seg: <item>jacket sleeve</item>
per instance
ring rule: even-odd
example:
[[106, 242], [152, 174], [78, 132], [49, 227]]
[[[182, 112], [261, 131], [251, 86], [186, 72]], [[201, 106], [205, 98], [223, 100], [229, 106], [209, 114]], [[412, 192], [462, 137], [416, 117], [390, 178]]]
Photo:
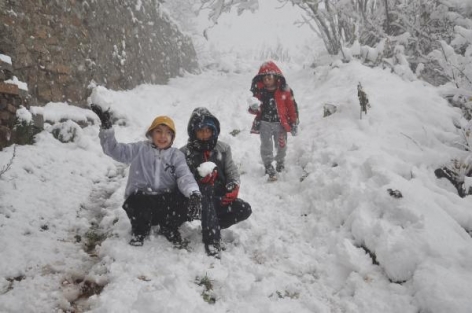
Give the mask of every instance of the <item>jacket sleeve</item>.
[[232, 155], [231, 148], [229, 145], [225, 144], [225, 153], [224, 164], [225, 168], [226, 184], [230, 182], [234, 182], [239, 185], [240, 185], [240, 176], [239, 171], [236, 165], [233, 160]]
[[126, 144], [117, 142], [113, 128], [109, 129], [104, 129], [100, 130], [99, 135], [101, 145], [104, 153], [112, 158], [117, 161], [128, 164], [130, 163], [138, 152], [142, 144], [141, 142], [131, 143]]
[[187, 164], [184, 153], [176, 148], [174, 156], [175, 160], [175, 173], [178, 187], [180, 191], [184, 196], [188, 197], [194, 192], [200, 192], [198, 185], [194, 177]]
[[294, 97], [293, 92], [288, 86], [288, 89], [285, 102], [287, 111], [288, 122], [290, 125], [294, 124], [298, 124], [298, 110]]
[[295, 99], [294, 94], [292, 89], [290, 89], [290, 91], [291, 93], [294, 106], [296, 115], [296, 124], [298, 125], [300, 121], [298, 105]]

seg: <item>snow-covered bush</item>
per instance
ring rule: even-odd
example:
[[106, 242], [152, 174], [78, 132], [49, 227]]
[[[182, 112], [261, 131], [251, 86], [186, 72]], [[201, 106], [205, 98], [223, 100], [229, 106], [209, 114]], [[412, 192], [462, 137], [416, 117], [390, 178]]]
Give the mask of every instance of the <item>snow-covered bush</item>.
[[25, 107], [20, 107], [16, 112], [16, 123], [13, 129], [14, 142], [15, 142], [21, 145], [30, 144], [34, 144], [34, 137], [40, 130], [36, 128], [33, 122], [32, 115]]
[[63, 143], [72, 142], [76, 140], [81, 130], [80, 126], [76, 123], [70, 120], [68, 120], [67, 122], [54, 124], [49, 130], [54, 137]]

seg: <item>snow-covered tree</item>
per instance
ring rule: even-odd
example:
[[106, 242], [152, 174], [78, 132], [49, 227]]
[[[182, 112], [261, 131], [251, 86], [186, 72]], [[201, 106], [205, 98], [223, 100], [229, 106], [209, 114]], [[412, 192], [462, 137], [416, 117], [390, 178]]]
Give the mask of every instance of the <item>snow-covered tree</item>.
[[[423, 79], [437, 86], [451, 81], [458, 87], [472, 87], [472, 0], [277, 0], [284, 5], [291, 4], [298, 7], [305, 13], [302, 22], [308, 24], [322, 39], [328, 54], [339, 55], [347, 61], [354, 55], [345, 48], [371, 47], [376, 49], [376, 61], [371, 60], [372, 55], [364, 59], [375, 65], [387, 64], [393, 69], [397, 64], [405, 65], [405, 60], [413, 72]], [[200, 10], [209, 10], [209, 19], [216, 24], [220, 15], [236, 7], [239, 14], [246, 10], [257, 10], [259, 0], [200, 0]]]
[[247, 10], [253, 11], [258, 9], [258, 0], [200, 0], [201, 4], [199, 10], [203, 10], [208, 9], [209, 11], [209, 19], [215, 23], [216, 23], [221, 14], [232, 11], [230, 10], [235, 7], [239, 15], [240, 14]]

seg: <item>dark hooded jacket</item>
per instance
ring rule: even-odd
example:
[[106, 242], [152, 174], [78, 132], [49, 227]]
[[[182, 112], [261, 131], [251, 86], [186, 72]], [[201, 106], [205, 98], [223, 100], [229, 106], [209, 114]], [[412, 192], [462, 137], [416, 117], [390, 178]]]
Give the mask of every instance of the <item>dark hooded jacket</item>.
[[[254, 94], [252, 95], [262, 101], [263, 92], [264, 92], [263, 76], [270, 74], [276, 76], [276, 89], [274, 95], [279, 121], [286, 132], [290, 132], [293, 124], [298, 124], [298, 108], [294, 98], [292, 89], [287, 85], [286, 80], [281, 71], [275, 63], [271, 61], [269, 61], [262, 64], [257, 75], [253, 78], [250, 91]], [[261, 111], [255, 111], [249, 110], [249, 112], [260, 116]]]
[[[201, 107], [194, 110], [191, 115], [188, 125], [187, 130], [189, 138], [187, 145], [179, 149], [184, 153], [188, 165], [190, 169], [197, 181], [201, 178], [197, 169], [202, 163], [210, 161], [217, 165], [218, 175], [214, 185], [215, 196], [223, 196], [227, 193], [226, 186], [228, 183], [233, 182], [240, 186], [240, 174], [233, 160], [230, 146], [227, 144], [218, 140], [220, 129], [220, 124], [218, 119], [210, 113], [208, 109]], [[196, 130], [207, 124], [209, 118], [215, 127], [213, 137], [207, 141], [201, 141], [196, 138]]]

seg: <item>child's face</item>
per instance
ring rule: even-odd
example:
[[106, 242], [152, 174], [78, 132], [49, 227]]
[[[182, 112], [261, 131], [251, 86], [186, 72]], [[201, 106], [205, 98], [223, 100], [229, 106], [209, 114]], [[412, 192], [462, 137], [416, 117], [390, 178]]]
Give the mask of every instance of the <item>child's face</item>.
[[276, 85], [276, 80], [274, 75], [270, 75], [264, 75], [262, 79], [263, 83], [265, 87], [265, 88], [270, 90], [275, 89]]
[[152, 130], [151, 134], [153, 143], [159, 148], [162, 149], [168, 148], [172, 144], [173, 134], [172, 130], [167, 126], [165, 125], [159, 125], [154, 129]]
[[206, 141], [210, 139], [213, 135], [213, 131], [212, 129], [208, 127], [206, 127], [196, 130], [196, 136], [198, 140]]

